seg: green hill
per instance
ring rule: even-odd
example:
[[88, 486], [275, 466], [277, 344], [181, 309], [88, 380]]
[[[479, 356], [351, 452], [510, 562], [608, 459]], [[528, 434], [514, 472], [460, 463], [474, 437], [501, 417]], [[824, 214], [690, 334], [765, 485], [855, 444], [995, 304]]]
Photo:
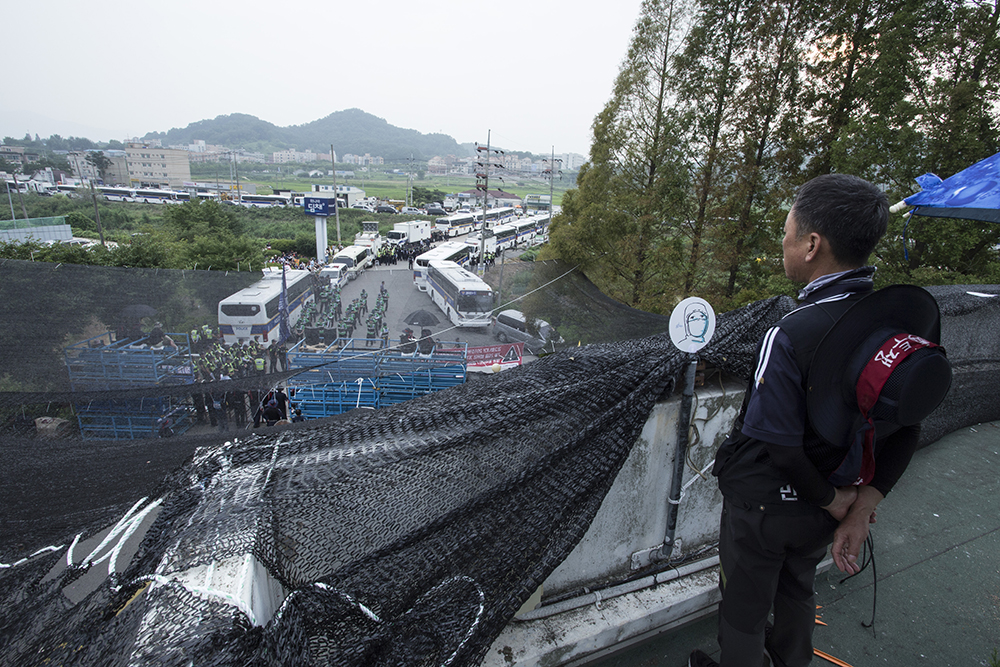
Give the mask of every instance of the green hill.
[[332, 113], [324, 118], [298, 126], [280, 127], [247, 114], [232, 114], [195, 122], [184, 128], [174, 128], [164, 133], [148, 133], [145, 138], [162, 140], [165, 145], [189, 144], [201, 139], [207, 143], [266, 153], [290, 149], [302, 151], [328, 152], [332, 143], [339, 156], [348, 153], [380, 156], [391, 162], [400, 162], [412, 156], [416, 160], [426, 160], [437, 155], [470, 155], [475, 148], [470, 144], [462, 145], [446, 134], [423, 134], [418, 131], [396, 127], [382, 119], [358, 109], [349, 109]]

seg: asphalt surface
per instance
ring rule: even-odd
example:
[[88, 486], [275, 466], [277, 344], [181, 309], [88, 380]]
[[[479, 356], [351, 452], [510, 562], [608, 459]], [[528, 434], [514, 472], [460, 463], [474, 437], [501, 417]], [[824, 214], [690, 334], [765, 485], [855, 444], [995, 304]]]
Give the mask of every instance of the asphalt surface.
[[[418, 337], [422, 328], [428, 328], [435, 340], [456, 341], [466, 343], [471, 347], [493, 345], [497, 342], [489, 328], [460, 328], [453, 325], [433, 302], [428, 294], [419, 290], [413, 282], [413, 271], [409, 269], [406, 260], [393, 265], [369, 268], [354, 280], [347, 283], [341, 290], [342, 299], [345, 304], [358, 297], [363, 289], [367, 292], [369, 307], [373, 306], [380, 286], [383, 281], [389, 294], [388, 307], [385, 320], [389, 327], [391, 344], [398, 344], [400, 336], [405, 328], [411, 328]], [[438, 324], [423, 327], [405, 324], [406, 317], [418, 310], [423, 310], [431, 314], [438, 320]], [[367, 335], [359, 328], [355, 333], [356, 338]]]

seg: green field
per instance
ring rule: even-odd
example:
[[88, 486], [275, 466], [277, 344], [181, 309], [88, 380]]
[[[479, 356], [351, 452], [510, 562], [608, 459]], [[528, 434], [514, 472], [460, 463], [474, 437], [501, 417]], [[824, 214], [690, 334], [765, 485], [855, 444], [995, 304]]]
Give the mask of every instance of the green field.
[[[332, 177], [326, 176], [313, 178], [305, 177], [292, 178], [287, 172], [277, 173], [275, 165], [246, 165], [240, 167], [240, 184], [254, 184], [258, 194], [269, 194], [275, 189], [309, 192], [313, 184], [332, 185]], [[356, 171], [354, 178], [338, 179], [338, 184], [357, 187], [365, 191], [366, 195], [385, 200], [405, 200], [407, 192], [407, 176], [379, 172], [365, 173]], [[439, 191], [446, 194], [476, 189], [476, 180], [473, 176], [439, 175], [425, 174], [423, 178], [413, 178], [412, 187]], [[507, 176], [501, 181], [495, 178], [490, 181], [490, 191], [499, 189], [521, 197], [532, 193], [549, 194], [549, 183], [540, 179], [530, 180]], [[194, 180], [211, 182], [216, 179], [218, 166], [211, 164], [193, 164], [190, 169]], [[556, 206], [560, 204], [564, 192], [575, 185], [575, 173], [554, 182], [553, 191]], [[224, 166], [225, 172], [217, 176], [224, 181], [229, 180], [229, 168]]]

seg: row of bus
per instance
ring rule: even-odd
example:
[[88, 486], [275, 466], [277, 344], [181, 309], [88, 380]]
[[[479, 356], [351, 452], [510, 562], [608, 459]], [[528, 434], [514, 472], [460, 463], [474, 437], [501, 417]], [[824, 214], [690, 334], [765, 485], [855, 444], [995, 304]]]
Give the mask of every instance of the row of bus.
[[[199, 191], [195, 193], [162, 189], [106, 186], [97, 186], [94, 190], [108, 201], [158, 204], [182, 204], [192, 200], [212, 200], [252, 208], [279, 206], [288, 206], [292, 204], [290, 195], [264, 195], [248, 194], [232, 195], [215, 192]], [[82, 187], [73, 185], [46, 185], [44, 191], [38, 190], [41, 195], [64, 194], [71, 197], [79, 196]], [[89, 192], [87, 188], [82, 188], [83, 193]]]
[[269, 195], [241, 194], [237, 196], [225, 195], [215, 192], [199, 191], [193, 194], [186, 191], [179, 191], [139, 188], [109, 187], [103, 186], [96, 189], [109, 201], [132, 202], [155, 204], [182, 204], [192, 200], [206, 200], [223, 201], [229, 204], [243, 206], [249, 208], [263, 208], [275, 206], [287, 206], [291, 204], [291, 198], [286, 195]]
[[[419, 290], [427, 293], [452, 324], [459, 327], [484, 327], [488, 325], [494, 305], [493, 291], [487, 283], [465, 268], [480, 252], [479, 240], [447, 241], [414, 258], [413, 281]], [[253, 338], [266, 346], [274, 342], [279, 323], [279, 300], [281, 288], [281, 273], [279, 269], [269, 269], [262, 280], [228, 297], [219, 304], [218, 315], [220, 328], [228, 344]], [[549, 217], [545, 214], [526, 218], [507, 225], [499, 225], [480, 233], [488, 235], [484, 243], [487, 252], [494, 253], [521, 243], [529, 243], [547, 228]], [[340, 284], [358, 275], [371, 261], [370, 249], [363, 246], [349, 246], [336, 253], [328, 262], [329, 274], [325, 268], [320, 275]], [[314, 297], [309, 271], [288, 270], [286, 279], [290, 326], [297, 322], [303, 305]]]
[[480, 210], [458, 212], [435, 220], [435, 228], [448, 238], [464, 235], [484, 228], [489, 229], [506, 222], [517, 220], [517, 210], [512, 207], [498, 207], [484, 211]]
[[[485, 327], [489, 325], [494, 303], [494, 294], [490, 286], [459, 263], [451, 260], [425, 258], [421, 264], [421, 289], [428, 292], [434, 302], [456, 327]], [[269, 268], [260, 281], [233, 294], [220, 302], [218, 308], [219, 327], [226, 344], [242, 343], [254, 339], [265, 347], [276, 343], [281, 319], [280, 309], [282, 282], [281, 269]], [[288, 269], [285, 273], [285, 286], [288, 309], [288, 324], [293, 327], [303, 313], [303, 306], [314, 299], [313, 282], [309, 271]], [[464, 263], [469, 258], [466, 244], [454, 244], [466, 248], [464, 257], [454, 256]]]

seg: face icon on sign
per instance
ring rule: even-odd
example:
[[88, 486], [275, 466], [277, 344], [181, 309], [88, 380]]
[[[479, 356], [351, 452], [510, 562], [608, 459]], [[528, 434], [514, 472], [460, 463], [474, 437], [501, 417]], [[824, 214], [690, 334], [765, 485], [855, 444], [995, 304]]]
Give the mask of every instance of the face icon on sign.
[[701, 344], [705, 342], [705, 335], [709, 327], [709, 316], [701, 304], [697, 303], [689, 303], [685, 309], [684, 315], [685, 339], [690, 339]]

